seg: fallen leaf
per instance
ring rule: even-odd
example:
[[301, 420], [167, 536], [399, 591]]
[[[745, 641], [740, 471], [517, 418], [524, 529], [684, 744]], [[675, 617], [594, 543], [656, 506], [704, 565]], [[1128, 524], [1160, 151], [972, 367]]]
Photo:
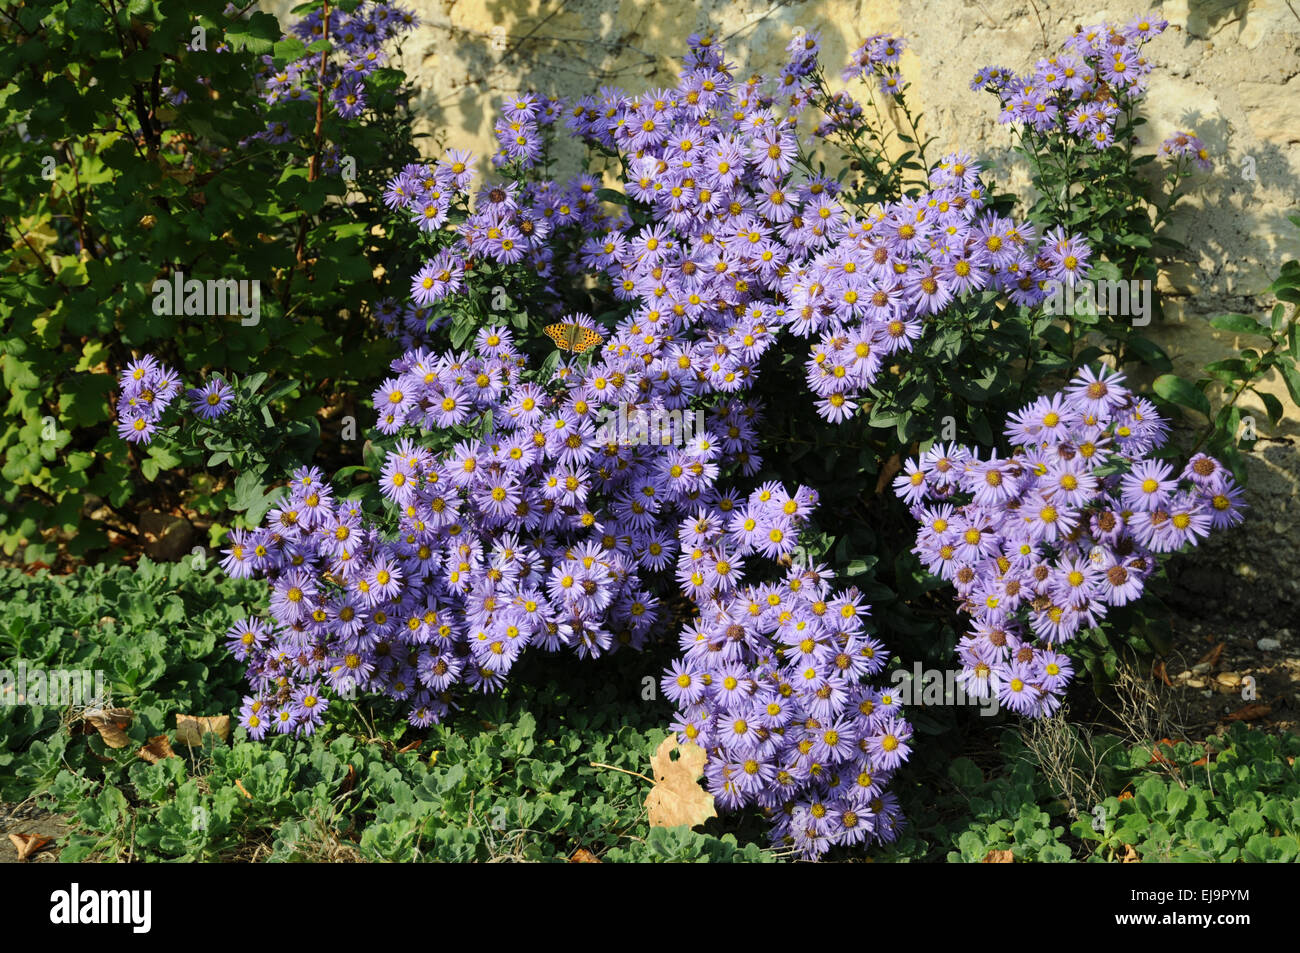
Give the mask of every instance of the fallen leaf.
[[1130, 790], [1126, 790], [1117, 796], [1117, 800], [1123, 801], [1121, 800], [1131, 799], [1134, 797], [1134, 793]]
[[253, 798], [242, 783], [242, 779], [235, 779], [235, 785], [238, 791], [247, 799], [252, 800]]
[[571, 863], [601, 863], [598, 857], [584, 848], [579, 848], [572, 856], [569, 861]]
[[1155, 764], [1174, 765], [1173, 761], [1160, 752], [1159, 748], [1166, 747], [1172, 750], [1175, 743], [1172, 739], [1167, 738], [1163, 738], [1154, 745], [1152, 751], [1152, 756], [1148, 764]]
[[1235, 711], [1225, 716], [1224, 721], [1253, 721], [1265, 717], [1271, 713], [1271, 706], [1263, 703], [1250, 703]]
[[1215, 645], [1199, 659], [1197, 664], [1208, 664], [1213, 668], [1217, 665], [1223, 652], [1224, 646], [1224, 642], [1220, 642]]
[[105, 745], [111, 748], [119, 749], [128, 745], [130, 740], [124, 729], [128, 728], [133, 720], [134, 714], [132, 710], [124, 708], [103, 709], [91, 708], [82, 713], [83, 733], [98, 732]]
[[1127, 845], [1126, 843], [1124, 856], [1121, 859], [1121, 863], [1141, 863], [1140, 859], [1137, 854], [1132, 845]]
[[[675, 736], [669, 735], [660, 745], [650, 760], [655, 783], [645, 801], [651, 826], [664, 827], [683, 825], [694, 827], [717, 815], [713, 796], [699, 784], [707, 758], [703, 749], [692, 743], [679, 747]], [[675, 760], [672, 755], [675, 750], [679, 754]]]
[[230, 735], [230, 719], [228, 715], [212, 716], [196, 716], [177, 714], [177, 726], [176, 737], [177, 743], [189, 746], [200, 746], [204, 735], [210, 732], [216, 734], [224, 742], [228, 742]]
[[902, 468], [902, 460], [899, 454], [895, 453], [886, 461], [880, 472], [875, 489], [875, 494], [880, 495], [883, 490], [892, 479]]
[[151, 764], [156, 764], [165, 759], [176, 756], [165, 734], [150, 738], [149, 742], [140, 748], [137, 753], [139, 757]]
[[51, 838], [33, 834], [10, 834], [9, 839], [13, 843], [17, 853], [17, 858], [20, 863], [24, 861], [53, 842]]
[[1014, 863], [1014, 858], [1013, 850], [1008, 849], [1003, 849], [1001, 850], [990, 850], [980, 863]]
[[1157, 660], [1153, 665], [1152, 672], [1154, 677], [1159, 679], [1167, 686], [1172, 687], [1172, 683], [1168, 676], [1165, 664], [1163, 660]]
[[417, 749], [423, 744], [423, 739], [417, 739], [398, 749], [397, 753], [407, 753]]

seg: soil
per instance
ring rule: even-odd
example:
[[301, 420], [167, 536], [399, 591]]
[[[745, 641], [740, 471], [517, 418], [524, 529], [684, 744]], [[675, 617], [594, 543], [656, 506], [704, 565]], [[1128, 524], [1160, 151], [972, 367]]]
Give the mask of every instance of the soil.
[[0, 864], [18, 863], [17, 847], [8, 835], [34, 835], [50, 838], [51, 843], [28, 858], [26, 863], [57, 863], [60, 839], [68, 833], [70, 826], [66, 818], [37, 808], [30, 804], [17, 805], [0, 802]]
[[1232, 721], [1241, 720], [1269, 733], [1300, 733], [1300, 660], [1295, 632], [1262, 621], [1253, 626], [1248, 623], [1220, 624], [1183, 619], [1178, 623], [1174, 650], [1164, 663], [1169, 693], [1181, 716], [1182, 727], [1189, 737], [1197, 739], [1224, 731]]

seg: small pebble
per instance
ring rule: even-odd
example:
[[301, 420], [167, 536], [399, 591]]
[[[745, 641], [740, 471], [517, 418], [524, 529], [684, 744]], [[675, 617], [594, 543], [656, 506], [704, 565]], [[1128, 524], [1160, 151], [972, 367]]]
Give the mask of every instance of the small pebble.
[[1275, 651], [1281, 648], [1281, 642], [1277, 638], [1260, 638], [1256, 644], [1259, 651]]
[[1197, 662], [1192, 668], [1192, 672], [1196, 674], [1204, 674], [1209, 673], [1212, 667], [1210, 662]]

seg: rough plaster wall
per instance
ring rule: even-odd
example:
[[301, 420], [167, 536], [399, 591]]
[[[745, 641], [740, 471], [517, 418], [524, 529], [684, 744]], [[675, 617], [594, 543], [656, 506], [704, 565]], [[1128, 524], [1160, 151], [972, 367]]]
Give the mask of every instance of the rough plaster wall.
[[[965, 147], [995, 166], [1001, 182], [1023, 191], [1025, 179], [1009, 150], [1010, 134], [997, 124], [994, 98], [968, 89], [977, 68], [992, 63], [1023, 70], [1080, 25], [1129, 18], [1150, 8], [1149, 3], [1030, 0], [521, 0], [407, 0], [424, 22], [405, 46], [404, 65], [424, 90], [417, 106], [424, 128], [452, 145], [493, 152], [491, 125], [503, 94], [532, 88], [549, 94], [582, 95], [605, 83], [631, 89], [672, 84], [685, 37], [694, 30], [715, 29], [742, 76], [776, 67], [795, 27], [822, 33], [823, 61], [834, 76], [863, 36], [880, 30], [902, 34], [911, 44], [902, 64], [937, 150]], [[1190, 247], [1161, 277], [1169, 316], [1154, 332], [1184, 375], [1253, 343], [1209, 329], [1207, 316], [1227, 310], [1256, 312], [1267, 303], [1258, 296], [1287, 258], [1300, 257], [1300, 233], [1284, 216], [1300, 211], [1300, 0], [1175, 0], [1157, 8], [1171, 26], [1148, 50], [1157, 63], [1146, 108], [1145, 146], [1151, 148], [1176, 128], [1190, 128], [1204, 138], [1218, 161], [1171, 218], [1172, 234]], [[1286, 419], [1271, 430], [1258, 400], [1243, 401], [1265, 437], [1249, 460], [1251, 515], [1244, 529], [1213, 541], [1176, 576], [1192, 601], [1211, 589], [1226, 610], [1283, 625], [1300, 620], [1300, 497], [1298, 493], [1300, 414], [1276, 374], [1266, 385], [1286, 406]], [[576, 168], [577, 148], [559, 152], [561, 172]], [[283, 17], [290, 3], [266, 4]]]

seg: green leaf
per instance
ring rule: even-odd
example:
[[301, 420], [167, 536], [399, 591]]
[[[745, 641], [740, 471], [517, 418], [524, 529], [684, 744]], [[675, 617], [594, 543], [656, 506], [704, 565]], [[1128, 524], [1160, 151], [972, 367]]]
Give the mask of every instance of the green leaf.
[[1239, 334], [1267, 335], [1268, 331], [1266, 327], [1260, 324], [1255, 316], [1241, 313], [1225, 313], [1212, 318], [1210, 322], [1211, 326], [1218, 329]]
[[1255, 390], [1254, 393], [1258, 396], [1265, 407], [1270, 423], [1275, 426], [1278, 424], [1284, 415], [1284, 408], [1282, 403], [1275, 395], [1263, 391]]
[[1173, 374], [1165, 374], [1157, 378], [1153, 384], [1153, 388], [1158, 395], [1171, 402], [1197, 411], [1208, 419], [1212, 416], [1210, 404], [1204, 393], [1189, 382]]
[[1293, 362], [1279, 362], [1278, 366], [1293, 402], [1300, 404], [1300, 373]]

